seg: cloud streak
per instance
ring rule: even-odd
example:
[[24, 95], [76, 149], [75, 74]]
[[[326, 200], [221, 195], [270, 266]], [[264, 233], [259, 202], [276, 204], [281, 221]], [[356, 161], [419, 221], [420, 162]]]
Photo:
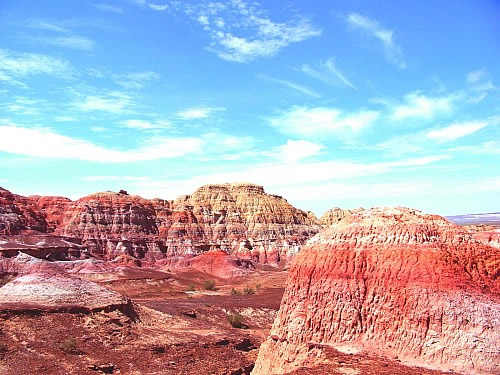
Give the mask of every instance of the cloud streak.
[[225, 111], [225, 108], [219, 107], [193, 107], [177, 112], [174, 116], [175, 118], [183, 120], [189, 120], [202, 119], [207, 118], [211, 116], [216, 112], [221, 111]]
[[380, 114], [376, 111], [366, 110], [350, 113], [343, 113], [340, 109], [325, 107], [317, 107], [295, 106], [288, 110], [280, 113], [276, 116], [269, 119], [270, 125], [283, 133], [295, 135], [309, 138], [334, 137], [339, 135], [350, 136], [359, 134], [362, 130], [371, 125], [377, 120]]
[[72, 70], [69, 63], [64, 60], [45, 55], [32, 53], [20, 53], [15, 51], [4, 49], [0, 49], [0, 80], [12, 85], [27, 86], [19, 79], [41, 74], [45, 74], [61, 78], [70, 78], [72, 75]]
[[291, 81], [278, 79], [274, 78], [264, 75], [258, 75], [257, 77], [261, 79], [280, 84], [281, 85], [285, 86], [301, 93], [312, 97], [319, 98], [321, 97], [321, 95], [312, 90], [308, 88]]
[[312, 67], [308, 64], [304, 64], [301, 69], [303, 73], [329, 84], [336, 85], [340, 83], [353, 89], [357, 89], [338, 67], [336, 65], [334, 57], [319, 63], [319, 67]]
[[126, 150], [119, 150], [94, 144], [88, 141], [59, 134], [49, 129], [43, 128], [27, 128], [9, 124], [0, 126], [0, 151], [16, 154], [42, 158], [48, 158], [69, 159], [103, 163], [123, 163], [174, 158], [198, 152], [202, 145], [202, 140], [192, 137], [174, 138], [160, 137], [148, 139], [138, 148]]
[[380, 42], [384, 50], [385, 55], [388, 60], [402, 69], [407, 68], [403, 56], [402, 48], [395, 43], [393, 34], [395, 33], [392, 30], [384, 28], [378, 21], [356, 13], [350, 13], [346, 19], [349, 25], [364, 32], [368, 36], [375, 39]]

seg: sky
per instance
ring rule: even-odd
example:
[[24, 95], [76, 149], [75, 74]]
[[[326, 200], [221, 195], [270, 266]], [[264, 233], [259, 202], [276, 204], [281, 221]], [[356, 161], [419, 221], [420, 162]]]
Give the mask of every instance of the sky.
[[359, 0], [265, 1], [65, 0], [0, 0], [0, 186], [19, 194], [63, 195], [75, 199], [98, 191], [123, 189], [146, 198], [174, 199], [205, 184], [241, 181], [262, 184], [267, 192], [284, 196], [291, 204], [319, 215], [333, 207], [348, 208], [399, 205], [444, 215], [500, 211], [500, 3], [495, 0], [387, 1]]

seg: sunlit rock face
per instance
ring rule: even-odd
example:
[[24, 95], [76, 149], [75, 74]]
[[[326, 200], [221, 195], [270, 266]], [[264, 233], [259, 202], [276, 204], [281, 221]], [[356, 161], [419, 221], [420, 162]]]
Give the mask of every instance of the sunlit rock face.
[[308, 238], [317, 233], [321, 228], [317, 219], [311, 214], [293, 207], [282, 197], [265, 193], [262, 186], [246, 183], [207, 185], [201, 187], [191, 195], [181, 196], [172, 203], [176, 212], [183, 212], [183, 220], [176, 220], [174, 225], [160, 229], [166, 238], [174, 238], [185, 235], [194, 240], [207, 245], [214, 245], [221, 249], [239, 256], [263, 263], [279, 264], [288, 260]]
[[13, 194], [4, 189], [0, 189], [0, 236], [22, 235], [31, 244], [36, 240], [29, 235], [47, 234], [61, 236], [87, 248], [90, 254], [106, 261], [125, 256], [137, 260], [137, 264], [151, 265], [162, 259], [174, 256], [192, 256], [211, 250], [222, 250], [234, 256], [248, 260], [275, 265], [286, 265], [304, 243], [321, 229], [320, 223], [312, 213], [300, 210], [292, 206], [282, 197], [265, 193], [262, 186], [244, 183], [203, 186], [190, 195], [180, 197], [174, 201], [155, 199], [149, 200], [123, 192], [105, 192], [93, 194], [74, 201], [62, 197], [22, 196]]
[[333, 224], [335, 224], [351, 215], [353, 211], [349, 210], [344, 210], [337, 207], [330, 209], [323, 214], [320, 219], [321, 224], [327, 227]]
[[399, 208], [376, 208], [355, 213], [313, 237], [293, 261], [279, 313], [268, 339], [261, 347], [253, 375], [288, 373], [302, 366], [312, 366], [322, 360], [324, 346], [366, 350], [402, 360], [412, 364], [457, 371], [466, 374], [491, 374], [500, 372], [500, 354], [498, 350], [500, 339], [500, 250], [475, 239], [467, 232], [439, 216], [422, 214], [418, 210]]
[[158, 232], [155, 209], [152, 202], [139, 196], [110, 192], [103, 192], [90, 195], [73, 202], [63, 214], [62, 223], [56, 232], [66, 236], [80, 238], [93, 254], [109, 260], [121, 255], [127, 254], [136, 258], [151, 261], [162, 258], [166, 248], [157, 240]]

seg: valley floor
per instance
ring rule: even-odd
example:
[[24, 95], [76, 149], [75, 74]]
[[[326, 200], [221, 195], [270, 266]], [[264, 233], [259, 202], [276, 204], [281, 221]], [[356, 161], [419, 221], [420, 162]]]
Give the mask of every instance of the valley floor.
[[[88, 314], [82, 313], [9, 310], [0, 312], [0, 374], [49, 374], [53, 375], [80, 374], [109, 374], [220, 375], [249, 374], [257, 357], [258, 348], [268, 334], [280, 303], [287, 275], [286, 271], [260, 271], [245, 280], [224, 281], [199, 272], [169, 273], [143, 270], [136, 278], [132, 273], [110, 280], [101, 280], [101, 285], [127, 296], [133, 301], [135, 314], [129, 316], [118, 310]], [[406, 367], [397, 361], [360, 354], [350, 355], [330, 350], [328, 354], [329, 363], [314, 369], [300, 369], [292, 374], [440, 374], [440, 372]], [[243, 328], [233, 328], [228, 321], [228, 316], [241, 315]], [[206, 280], [215, 280], [215, 291], [204, 290]], [[247, 294], [239, 294], [246, 288]]]

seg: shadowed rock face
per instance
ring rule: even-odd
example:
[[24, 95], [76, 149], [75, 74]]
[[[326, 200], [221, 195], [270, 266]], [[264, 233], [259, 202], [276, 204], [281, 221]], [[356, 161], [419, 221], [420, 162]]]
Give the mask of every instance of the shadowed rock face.
[[262, 186], [241, 183], [235, 184], [205, 185], [190, 195], [180, 197], [174, 201], [157, 199], [149, 200], [125, 193], [106, 192], [93, 194], [73, 202], [65, 198], [32, 196], [27, 198], [15, 195], [5, 190], [0, 190], [0, 235], [13, 235], [32, 230], [59, 235], [76, 239], [88, 248], [92, 254], [108, 260], [121, 256], [128, 256], [150, 264], [167, 257], [199, 254], [209, 250], [220, 249], [239, 257], [263, 263], [278, 264], [285, 262], [298, 251], [299, 247], [320, 229], [319, 221], [311, 214], [295, 208], [281, 197], [264, 193]]
[[312, 238], [300, 253], [294, 259], [279, 313], [268, 339], [261, 347], [253, 375], [281, 374], [295, 370], [300, 366], [310, 366], [321, 361], [323, 348], [327, 346], [362, 349], [393, 357], [415, 364], [458, 371], [468, 374], [498, 373], [500, 361], [498, 346], [500, 342], [500, 283], [498, 279], [500, 263], [500, 250], [479, 242], [468, 233], [439, 216], [422, 214], [418, 211], [402, 208], [381, 208], [362, 211], [334, 225]]

